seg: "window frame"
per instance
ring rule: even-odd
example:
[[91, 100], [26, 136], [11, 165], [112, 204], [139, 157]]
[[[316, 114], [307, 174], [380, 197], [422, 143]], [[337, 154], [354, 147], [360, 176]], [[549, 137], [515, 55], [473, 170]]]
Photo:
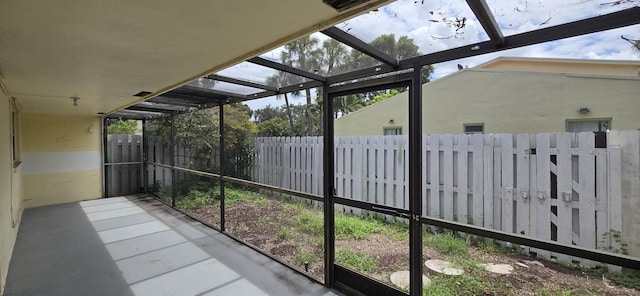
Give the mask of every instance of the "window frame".
[[[605, 132], [612, 129], [612, 123], [613, 121], [611, 117], [607, 118], [594, 118], [572, 119], [566, 119], [565, 122], [565, 132], [571, 132], [573, 131], [569, 131], [569, 125], [573, 123], [598, 122], [597, 123], [598, 127], [598, 131], [592, 131], [595, 132]], [[603, 130], [602, 129], [602, 125], [603, 121], [607, 123], [607, 127]]]
[[[475, 134], [484, 134], [485, 132], [485, 124], [483, 123], [464, 123], [463, 126], [463, 133], [468, 135]], [[467, 131], [468, 126], [469, 127], [480, 127], [481, 129], [481, 131]]]
[[[402, 126], [390, 126], [386, 127], [383, 127], [383, 136], [389, 136], [402, 135]], [[386, 132], [388, 131], [395, 131], [400, 133], [387, 134]]]

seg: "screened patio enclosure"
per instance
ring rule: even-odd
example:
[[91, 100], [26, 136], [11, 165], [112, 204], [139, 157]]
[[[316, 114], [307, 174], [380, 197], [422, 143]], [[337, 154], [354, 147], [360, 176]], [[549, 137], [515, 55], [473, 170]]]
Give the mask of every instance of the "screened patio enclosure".
[[[424, 197], [437, 186], [447, 186], [444, 179], [460, 175], [460, 169], [432, 171], [420, 165], [445, 153], [427, 149], [427, 140], [423, 140], [423, 98], [430, 95], [421, 91], [427, 66], [460, 59], [640, 24], [640, 9], [634, 1], [626, 4], [599, 4], [605, 11], [554, 25], [542, 24], [537, 29], [520, 31], [509, 28], [514, 15], [496, 11], [485, 1], [468, 1], [465, 11], [457, 15], [441, 15], [439, 20], [450, 22], [451, 35], [463, 34], [467, 20], [482, 25], [481, 33], [465, 38], [462, 46], [406, 56], [402, 56], [371, 43], [367, 29], [358, 25], [358, 19], [320, 31], [323, 39], [340, 43], [353, 53], [366, 58], [366, 62], [328, 69], [326, 64], [306, 64], [277, 59], [266, 53], [106, 116], [112, 118], [143, 120], [142, 153], [139, 188], [174, 208], [234, 238], [332, 288], [369, 295], [422, 295], [425, 267], [423, 246], [425, 230], [446, 230], [496, 240], [503, 246], [518, 248], [547, 259], [567, 257], [636, 270], [640, 268], [640, 256], [597, 246], [595, 240], [592, 246], [580, 244], [578, 238], [565, 240], [557, 226], [546, 224], [539, 228], [551, 228], [552, 233], [545, 239], [520, 231], [515, 227], [497, 229], [474, 219], [459, 218], [464, 212], [473, 217], [474, 204], [465, 205], [475, 189], [473, 178], [465, 179], [468, 184], [450, 195], [457, 209], [451, 216], [445, 213], [446, 187], [436, 203]], [[393, 143], [401, 149], [392, 153], [354, 144], [334, 135], [335, 106], [348, 96], [363, 95], [396, 89], [407, 92], [408, 107], [405, 114], [409, 129]], [[406, 239], [406, 247], [399, 253], [397, 261], [409, 271], [409, 284], [403, 289], [389, 284], [388, 279], [364, 268], [347, 264], [341, 259], [346, 253], [342, 238], [345, 226], [341, 222], [353, 216], [371, 217], [397, 225], [398, 236]], [[309, 126], [320, 133], [288, 139], [274, 137], [242, 138], [244, 131], [229, 124], [242, 114], [243, 103], [305, 92], [315, 95], [321, 117]], [[265, 243], [268, 239], [255, 234], [269, 232], [270, 222], [284, 227], [274, 235], [282, 239], [293, 236], [287, 233], [297, 222], [319, 221], [313, 231], [301, 232], [288, 250]], [[543, 175], [539, 179], [553, 181], [546, 185], [547, 209], [557, 217], [563, 195], [560, 191], [560, 175], [557, 171], [552, 175]], [[400, 159], [407, 161], [396, 167], [385, 166], [359, 167], [349, 162], [357, 156], [363, 159], [381, 159], [378, 164]], [[532, 185], [521, 195], [544, 201], [546, 196]], [[451, 155], [457, 164], [471, 162], [468, 152]], [[256, 81], [254, 72], [271, 77], [289, 77], [282, 81], [268, 80]], [[378, 185], [376, 180], [382, 176], [393, 176], [394, 185]], [[545, 164], [560, 168], [560, 156], [552, 155]], [[260, 220], [261, 215], [274, 212], [283, 213], [270, 221]], [[504, 181], [500, 190], [517, 190], [518, 186]], [[501, 217], [501, 224], [516, 224], [516, 217]], [[106, 170], [132, 163], [105, 163]], [[388, 196], [404, 196], [402, 202], [389, 202]], [[582, 223], [587, 215], [581, 208], [582, 214], [573, 214]], [[520, 205], [511, 201], [497, 211]], [[434, 12], [425, 11], [426, 23]], [[511, 152], [507, 159], [517, 159], [517, 153]], [[506, 181], [510, 173], [503, 171], [501, 178]], [[107, 173], [105, 183], [115, 182]], [[354, 185], [356, 179], [365, 181], [364, 185]], [[542, 151], [538, 148], [538, 161], [542, 162]], [[581, 161], [581, 170], [590, 164]], [[289, 258], [287, 252], [301, 255]], [[251, 145], [240, 145], [238, 138]], [[426, 184], [427, 177], [434, 183]], [[268, 168], [265, 164], [278, 164]]]

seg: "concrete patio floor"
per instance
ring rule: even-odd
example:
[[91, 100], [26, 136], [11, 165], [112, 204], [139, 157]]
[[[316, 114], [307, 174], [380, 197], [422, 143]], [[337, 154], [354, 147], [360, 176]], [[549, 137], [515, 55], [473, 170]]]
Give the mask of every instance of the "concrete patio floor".
[[4, 295], [232, 295], [340, 295], [277, 262], [178, 212], [147, 196], [129, 196], [26, 209], [24, 213], [10, 266]]

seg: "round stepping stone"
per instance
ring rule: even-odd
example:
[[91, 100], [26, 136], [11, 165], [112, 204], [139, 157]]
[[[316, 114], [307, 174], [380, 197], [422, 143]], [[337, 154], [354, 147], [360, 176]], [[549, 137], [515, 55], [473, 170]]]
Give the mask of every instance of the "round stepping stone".
[[[390, 279], [393, 284], [402, 289], [408, 289], [410, 285], [410, 272], [408, 271], [399, 271], [392, 274], [391, 273]], [[426, 286], [430, 284], [431, 280], [424, 275], [422, 275], [422, 278], [423, 286]]]
[[489, 263], [487, 264], [482, 264], [483, 268], [487, 271], [495, 274], [506, 275], [513, 273], [514, 267], [508, 264], [497, 264]]
[[424, 265], [430, 270], [433, 272], [442, 274], [455, 276], [463, 274], [464, 272], [462, 269], [453, 267], [453, 265], [449, 262], [441, 260], [435, 259], [431, 260], [427, 260]]

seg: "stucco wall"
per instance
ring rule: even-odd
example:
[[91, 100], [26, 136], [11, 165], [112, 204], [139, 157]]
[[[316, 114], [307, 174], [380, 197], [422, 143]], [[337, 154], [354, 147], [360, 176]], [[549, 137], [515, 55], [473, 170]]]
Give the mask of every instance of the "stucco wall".
[[30, 207], [98, 198], [102, 197], [101, 147], [100, 119], [97, 117], [59, 116], [32, 114], [23, 114], [23, 166], [25, 206]]
[[0, 295], [4, 289], [10, 259], [17, 235], [20, 220], [22, 212], [22, 199], [21, 166], [14, 168], [13, 164], [12, 149], [11, 124], [11, 107], [10, 98], [0, 91]]
[[[640, 91], [640, 77], [624, 77], [503, 71], [467, 69], [423, 86], [423, 130], [425, 134], [458, 134], [463, 132], [464, 123], [484, 123], [485, 133], [533, 133], [566, 131], [566, 120], [611, 119], [611, 128], [618, 130], [634, 130], [640, 128], [640, 122], [637, 118], [637, 110], [640, 110], [640, 100], [636, 99]], [[383, 127], [392, 126], [388, 123], [391, 118], [403, 128], [403, 134], [408, 133], [407, 112], [407, 94], [403, 93], [388, 100], [339, 118], [335, 123], [335, 131], [337, 136], [370, 135], [383, 135]], [[587, 107], [592, 111], [587, 114], [579, 114], [576, 109]]]

